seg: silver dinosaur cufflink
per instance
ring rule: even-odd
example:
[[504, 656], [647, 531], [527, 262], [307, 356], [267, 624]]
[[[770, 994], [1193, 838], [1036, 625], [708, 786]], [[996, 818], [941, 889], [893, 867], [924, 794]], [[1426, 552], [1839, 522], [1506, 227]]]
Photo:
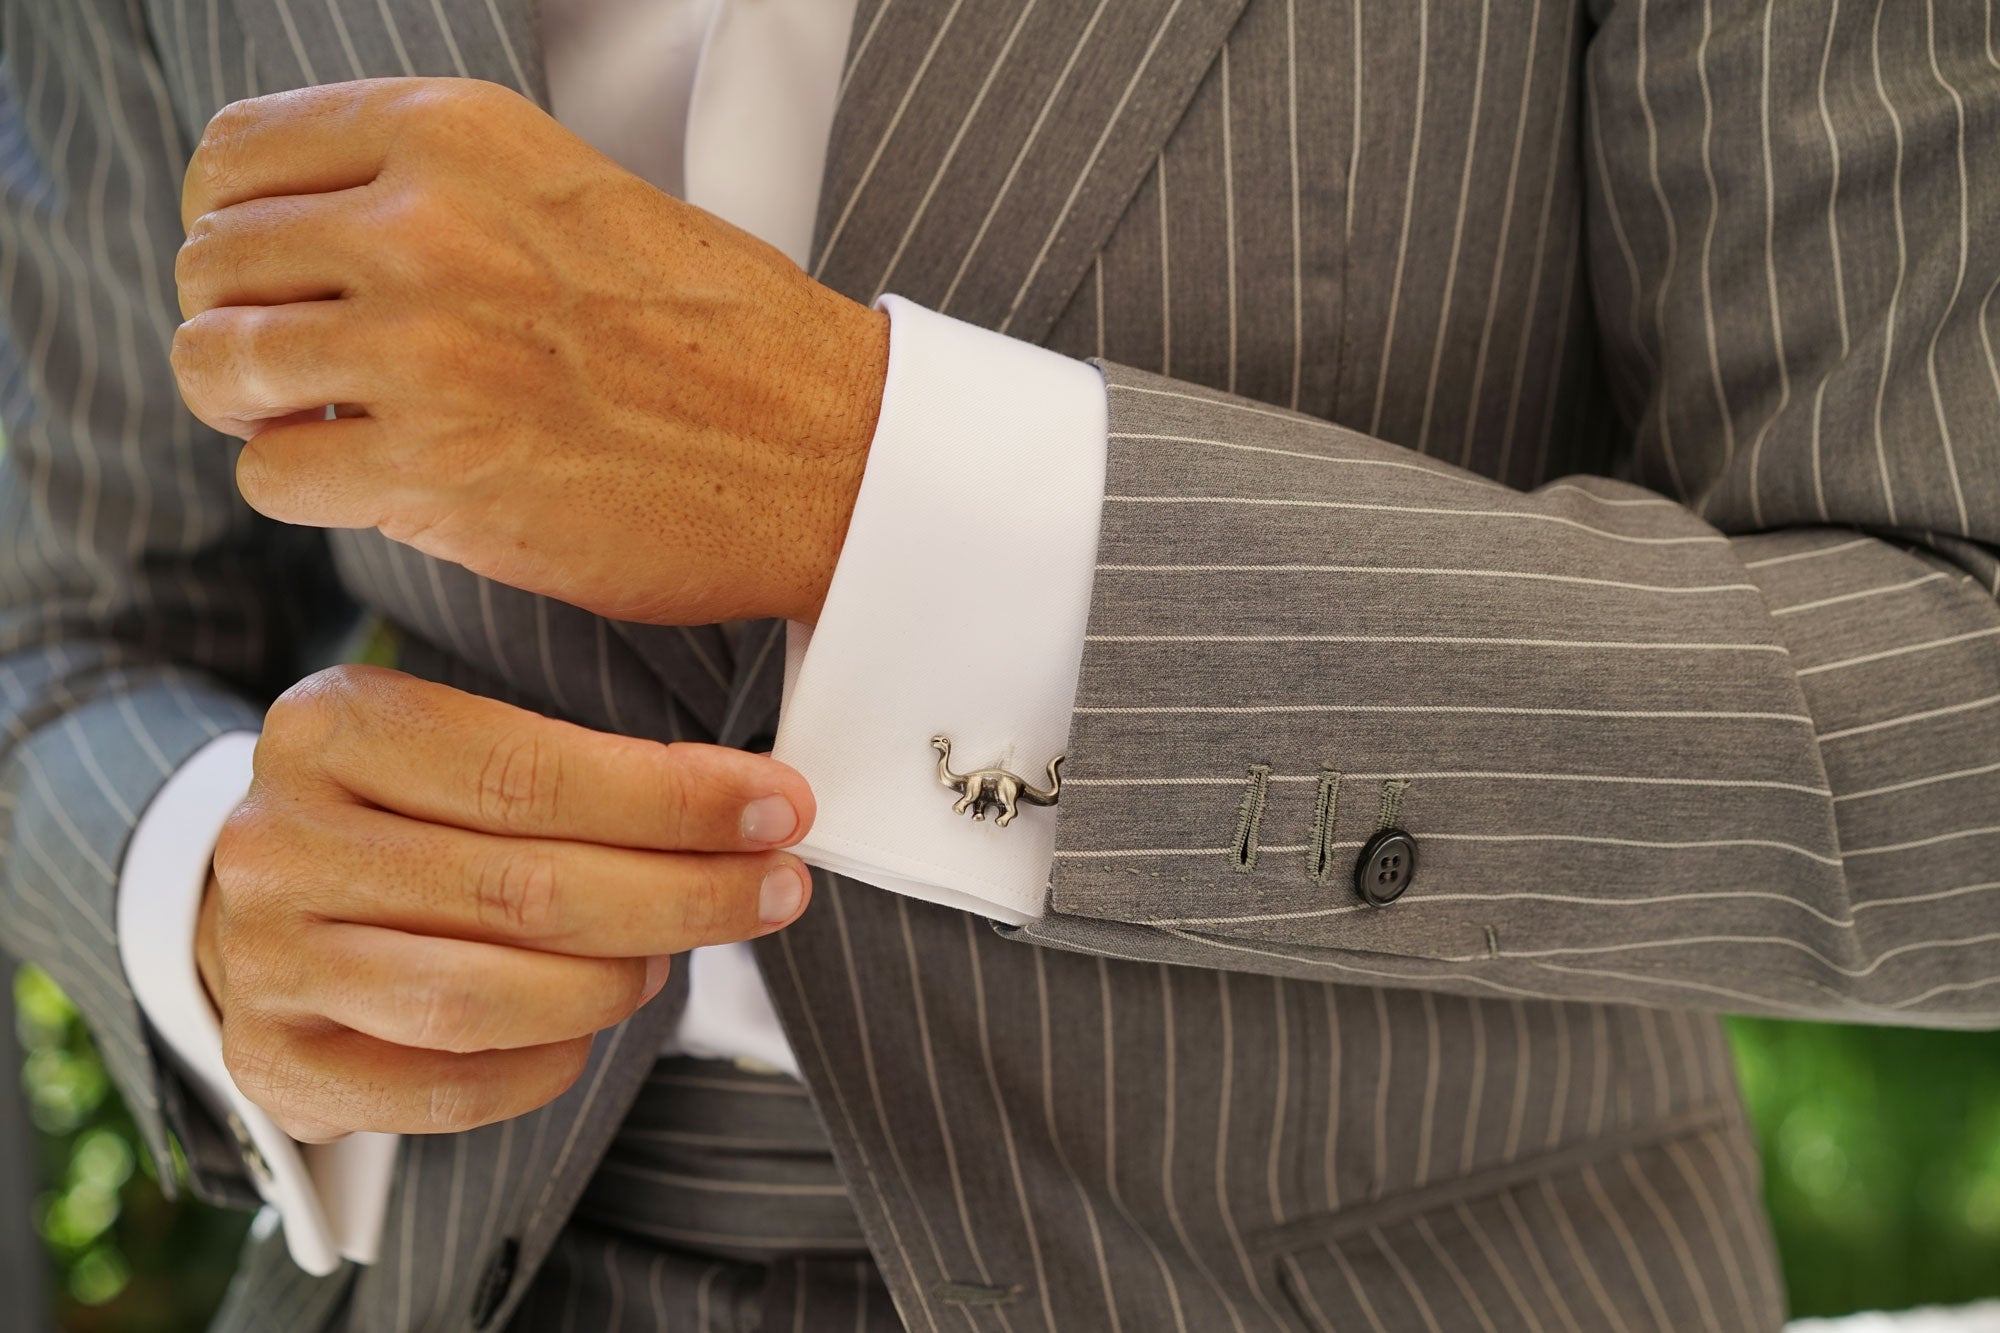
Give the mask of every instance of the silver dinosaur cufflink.
[[1004, 828], [1016, 818], [1019, 804], [1049, 807], [1057, 805], [1060, 789], [1059, 769], [1065, 756], [1057, 755], [1047, 765], [1049, 785], [1046, 790], [1036, 788], [1025, 779], [1001, 768], [991, 767], [960, 774], [952, 772], [950, 766], [952, 741], [943, 734], [932, 737], [931, 745], [939, 752], [937, 773], [940, 784], [962, 794], [953, 806], [953, 813], [962, 814], [970, 811], [974, 820], [983, 820], [988, 808], [999, 809], [996, 825]]

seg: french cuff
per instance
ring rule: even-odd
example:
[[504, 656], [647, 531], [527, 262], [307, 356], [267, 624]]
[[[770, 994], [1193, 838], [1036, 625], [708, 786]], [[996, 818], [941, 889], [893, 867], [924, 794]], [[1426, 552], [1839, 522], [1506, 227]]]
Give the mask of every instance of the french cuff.
[[843, 549], [817, 626], [788, 626], [784, 695], [774, 754], [809, 779], [819, 808], [811, 834], [796, 850], [810, 864], [907, 895], [1018, 925], [1043, 915], [1054, 850], [1055, 810], [1023, 807], [1009, 827], [955, 813], [933, 737], [949, 737], [953, 771], [1004, 768], [1035, 788], [1049, 786], [1049, 764], [1066, 746], [1092, 593], [1107, 450], [1107, 396], [1100, 373], [1089, 365], [886, 296], [877, 304], [891, 316], [889, 366], [879, 421]]
[[252, 1185], [282, 1220], [291, 1257], [306, 1272], [321, 1276], [334, 1272], [343, 1258], [369, 1264], [376, 1256], [398, 1146], [395, 1135], [356, 1134], [329, 1145], [300, 1146], [237, 1088], [224, 1063], [221, 1028], [199, 976], [195, 955], [197, 924], [216, 842], [230, 814], [249, 791], [256, 734], [235, 731], [218, 737], [191, 756], [158, 791], [136, 826], [121, 867], [117, 909], [117, 933], [121, 962], [141, 1010], [191, 1087], [235, 1138]]

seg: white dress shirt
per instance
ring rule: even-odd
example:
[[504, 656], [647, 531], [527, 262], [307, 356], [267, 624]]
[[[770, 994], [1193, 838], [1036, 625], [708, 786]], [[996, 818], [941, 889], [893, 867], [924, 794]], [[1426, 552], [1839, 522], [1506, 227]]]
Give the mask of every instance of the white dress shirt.
[[[889, 297], [890, 363], [882, 410], [849, 532], [817, 627], [790, 626], [777, 755], [807, 776], [818, 801], [817, 822], [800, 850], [808, 862], [910, 895], [1017, 923], [1041, 914], [1053, 854], [1053, 815], [1029, 809], [1007, 830], [950, 813], [953, 794], [939, 784], [932, 735], [951, 736], [957, 770], [1001, 764], [1035, 780], [1066, 741], [1092, 583], [1106, 447], [1106, 405], [1101, 379], [1090, 367]], [[855, 0], [543, 0], [550, 107], [566, 126], [635, 174], [743, 227], [805, 264]], [[219, 1027], [193, 964], [195, 924], [217, 833], [248, 787], [253, 735], [221, 736], [182, 765], [143, 814], [124, 857], [118, 911], [121, 955], [141, 1008], [194, 1085], [245, 1144], [255, 1184], [282, 1218], [294, 1261], [313, 1274], [374, 1258], [392, 1177], [397, 1136], [360, 1133], [326, 1146], [298, 1146], [236, 1088], [223, 1065]], [[748, 945], [723, 945], [689, 955], [690, 1000], [665, 1049], [716, 1058], [746, 1058], [798, 1073]]]

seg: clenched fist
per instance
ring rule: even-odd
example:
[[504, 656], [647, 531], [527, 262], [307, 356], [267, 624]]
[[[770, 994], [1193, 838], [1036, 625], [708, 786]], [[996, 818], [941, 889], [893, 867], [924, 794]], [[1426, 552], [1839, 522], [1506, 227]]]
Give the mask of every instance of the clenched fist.
[[593, 1033], [625, 1019], [664, 985], [668, 955], [697, 946], [762, 936], [796, 919], [810, 890], [804, 865], [778, 849], [805, 836], [815, 807], [804, 779], [772, 759], [708, 745], [668, 744], [604, 735], [380, 668], [339, 667], [307, 679], [273, 705], [255, 753], [253, 788], [223, 830], [197, 940], [199, 968], [222, 1017], [225, 1062], [239, 1087], [295, 1138], [318, 1143], [351, 1131], [451, 1132], [522, 1114], [559, 1096], [583, 1070]]
[[844, 537], [875, 426], [887, 367], [887, 318], [816, 283], [775, 249], [621, 169], [525, 99], [494, 84], [462, 79], [393, 79], [320, 86], [232, 103], [210, 122], [187, 171], [177, 277], [184, 316], [172, 360], [187, 405], [208, 424], [245, 440], [238, 485], [253, 507], [286, 523], [373, 529], [485, 576], [619, 619], [688, 624], [769, 616], [815, 621]]

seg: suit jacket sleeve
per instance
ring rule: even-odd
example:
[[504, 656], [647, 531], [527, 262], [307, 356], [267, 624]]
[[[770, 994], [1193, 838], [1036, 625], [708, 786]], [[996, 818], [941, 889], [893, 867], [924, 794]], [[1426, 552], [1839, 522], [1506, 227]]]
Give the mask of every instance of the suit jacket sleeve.
[[[1604, 4], [1586, 59], [1589, 254], [1603, 357], [1634, 433], [1634, 484], [1578, 476], [1523, 494], [1359, 433], [1110, 367], [1110, 455], [1101, 549], [1047, 919], [1021, 932], [1045, 942], [1152, 960], [1492, 996], [1574, 998], [1941, 1025], [2000, 1022], [2000, 383], [1989, 320], [2000, 251], [2000, 182], [1977, 149], [2000, 119], [2000, 68], [1979, 12], [1941, 6], [1890, 19], [1854, 6]], [[1386, 824], [1415, 836], [1418, 868], [1399, 901], [1371, 907], [1353, 887], [1360, 846]]]
[[187, 127], [176, 125], [137, 7], [108, 0], [0, 2], [0, 358], [6, 449], [0, 463], [0, 925], [7, 949], [46, 969], [80, 1007], [170, 1189], [174, 1178], [166, 1131], [177, 1131], [201, 1194], [250, 1202], [235, 1151], [160, 1061], [121, 969], [114, 931], [115, 888], [126, 839], [154, 793], [181, 761], [222, 731], [258, 726], [261, 697], [300, 665], [300, 624], [339, 625], [323, 539], [259, 521], [234, 494], [231, 443], [200, 426], [181, 404], [168, 359], [178, 317], [173, 282]]

